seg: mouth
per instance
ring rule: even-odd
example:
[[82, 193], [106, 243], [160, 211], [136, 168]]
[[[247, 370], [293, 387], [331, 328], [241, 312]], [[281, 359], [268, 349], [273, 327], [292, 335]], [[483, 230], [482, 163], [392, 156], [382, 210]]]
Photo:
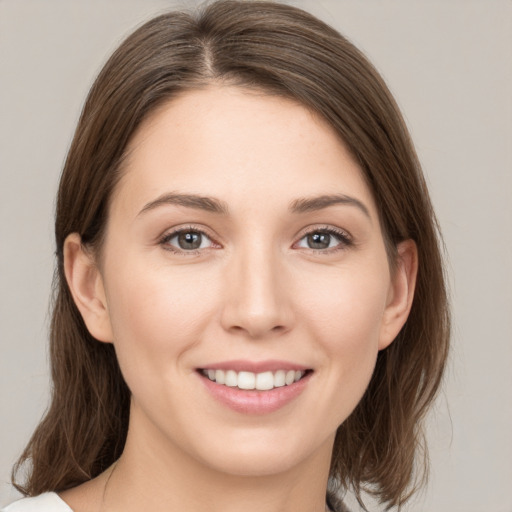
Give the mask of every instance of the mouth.
[[275, 371], [266, 371], [258, 373], [247, 371], [237, 371], [230, 369], [221, 369], [206, 368], [197, 370], [201, 375], [217, 385], [244, 390], [269, 391], [278, 388], [289, 386], [300, 381], [313, 372], [309, 369], [303, 370], [283, 369], [279, 369]]
[[281, 360], [252, 361], [244, 360], [231, 360], [207, 365], [196, 369], [197, 374], [212, 397], [218, 402], [238, 413], [256, 415], [272, 413], [292, 404], [306, 389], [314, 370], [301, 365]]

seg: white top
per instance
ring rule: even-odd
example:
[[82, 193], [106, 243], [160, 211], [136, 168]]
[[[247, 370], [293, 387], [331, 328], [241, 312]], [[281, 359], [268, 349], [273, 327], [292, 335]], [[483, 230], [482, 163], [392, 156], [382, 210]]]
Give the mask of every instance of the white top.
[[6, 507], [1, 509], [0, 512], [73, 512], [71, 508], [54, 492], [47, 492], [35, 497], [24, 498], [14, 502]]

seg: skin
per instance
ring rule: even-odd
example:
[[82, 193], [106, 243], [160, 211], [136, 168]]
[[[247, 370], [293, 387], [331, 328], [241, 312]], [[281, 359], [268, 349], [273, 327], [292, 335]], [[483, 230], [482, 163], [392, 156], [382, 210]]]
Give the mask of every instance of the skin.
[[[405, 322], [412, 302], [417, 264], [416, 249], [412, 241], [400, 243], [397, 270], [391, 273], [375, 203], [355, 161], [327, 123], [290, 100], [232, 87], [213, 86], [181, 95], [150, 116], [133, 137], [123, 175], [111, 202], [105, 242], [99, 259], [81, 247], [78, 234], [69, 235], [65, 245], [65, 272], [76, 303], [92, 335], [102, 342], [113, 343], [132, 398], [128, 441], [103, 498], [108, 473], [61, 495], [75, 511], [108, 510], [323, 511], [325, 506], [325, 492], [335, 431], [360, 401], [371, 377], [378, 352], [390, 344]], [[248, 415], [231, 409], [212, 397], [196, 369], [235, 359], [257, 361], [278, 359], [302, 365], [313, 370], [301, 394], [275, 412]], [[148, 205], [169, 192], [217, 198], [230, 210], [223, 214], [177, 204]], [[289, 208], [297, 199], [340, 193], [357, 201], [296, 213]], [[164, 237], [176, 229], [206, 232], [198, 251], [181, 249], [177, 238]], [[313, 249], [308, 231], [325, 236], [328, 248]], [[342, 236], [325, 234], [325, 228], [338, 230]]]

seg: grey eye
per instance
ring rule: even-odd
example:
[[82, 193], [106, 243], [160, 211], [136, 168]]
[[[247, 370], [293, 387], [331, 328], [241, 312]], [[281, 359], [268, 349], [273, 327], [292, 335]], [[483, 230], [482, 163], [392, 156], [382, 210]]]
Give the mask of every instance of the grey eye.
[[307, 243], [309, 248], [316, 249], [325, 249], [329, 247], [332, 238], [333, 238], [331, 234], [318, 232], [307, 235]]
[[211, 245], [211, 239], [203, 233], [199, 231], [189, 230], [183, 230], [170, 235], [167, 239], [165, 243], [183, 251], [188, 251], [206, 248]]
[[201, 246], [202, 236], [200, 233], [194, 232], [185, 232], [181, 233], [177, 236], [179, 248], [186, 250], [189, 249], [196, 249]]
[[325, 230], [317, 230], [309, 233], [302, 237], [298, 244], [298, 247], [317, 250], [333, 249], [339, 246], [344, 246], [348, 245], [348, 240], [343, 235], [336, 232], [332, 232]]

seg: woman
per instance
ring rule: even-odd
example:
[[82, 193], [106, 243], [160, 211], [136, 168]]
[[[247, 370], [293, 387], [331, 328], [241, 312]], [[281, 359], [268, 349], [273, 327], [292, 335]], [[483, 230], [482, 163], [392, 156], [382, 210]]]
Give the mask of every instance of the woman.
[[[297, 511], [344, 510], [334, 496], [351, 488], [358, 498], [368, 489], [386, 506], [402, 505], [425, 475], [415, 471], [417, 452], [423, 448], [421, 422], [439, 387], [448, 350], [449, 318], [435, 218], [411, 141], [397, 107], [381, 78], [360, 52], [334, 30], [299, 9], [274, 3], [222, 1], [212, 3], [199, 14], [169, 13], [148, 22], [125, 41], [106, 64], [89, 93], [63, 172], [57, 200], [56, 235], [58, 262], [51, 340], [53, 395], [50, 407], [14, 470], [15, 486], [29, 497], [10, 506], [7, 511], [42, 510], [240, 510]], [[16, 480], [25, 462], [30, 464], [26, 482]]]

